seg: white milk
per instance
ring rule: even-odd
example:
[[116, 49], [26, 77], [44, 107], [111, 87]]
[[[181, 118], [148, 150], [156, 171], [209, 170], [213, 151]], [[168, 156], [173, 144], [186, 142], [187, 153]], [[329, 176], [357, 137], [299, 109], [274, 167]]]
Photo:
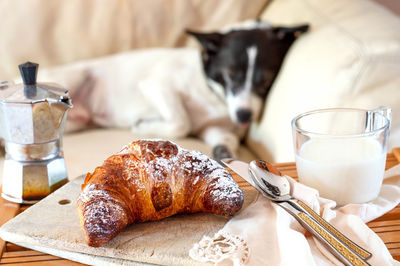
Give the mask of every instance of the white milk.
[[386, 152], [382, 149], [382, 145], [374, 139], [365, 137], [361, 138], [315, 139], [308, 141], [302, 145], [298, 155], [296, 155], [296, 161], [300, 182], [306, 185], [317, 189], [322, 197], [335, 200], [338, 205], [344, 205], [350, 203], [360, 203], [367, 202], [376, 198], [381, 188], [383, 178], [386, 156]]

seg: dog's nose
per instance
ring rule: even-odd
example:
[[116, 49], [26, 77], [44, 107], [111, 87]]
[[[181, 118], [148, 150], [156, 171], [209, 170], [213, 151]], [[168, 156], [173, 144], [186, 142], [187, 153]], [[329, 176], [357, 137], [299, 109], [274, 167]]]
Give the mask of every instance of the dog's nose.
[[241, 123], [249, 123], [251, 121], [252, 111], [248, 109], [240, 109], [235, 113], [237, 114], [238, 122]]

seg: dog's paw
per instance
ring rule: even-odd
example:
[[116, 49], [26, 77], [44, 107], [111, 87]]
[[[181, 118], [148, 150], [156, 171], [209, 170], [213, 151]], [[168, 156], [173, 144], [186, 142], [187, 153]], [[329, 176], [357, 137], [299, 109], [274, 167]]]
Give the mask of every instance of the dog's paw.
[[227, 146], [223, 145], [218, 145], [214, 147], [213, 146], [212, 155], [213, 153], [213, 158], [219, 163], [221, 164], [221, 160], [225, 158], [232, 158], [234, 157], [233, 153], [229, 150]]
[[3, 157], [5, 154], [5, 141], [4, 139], [0, 137], [0, 157]]
[[159, 126], [162, 122], [162, 118], [160, 117], [149, 117], [147, 118], [142, 118], [135, 120], [131, 128], [131, 131], [136, 134], [141, 136], [145, 136], [147, 135], [151, 136], [157, 133], [157, 126]]
[[137, 120], [131, 128], [132, 132], [138, 135], [144, 136], [148, 136], [166, 138], [175, 138], [187, 136], [190, 132], [190, 124], [183, 122], [179, 120], [172, 121], [168, 121], [161, 118], [154, 118], [150, 119]]
[[145, 119], [136, 119], [138, 120], [134, 121], [132, 128], [136, 128], [140, 127], [141, 124], [145, 122]]

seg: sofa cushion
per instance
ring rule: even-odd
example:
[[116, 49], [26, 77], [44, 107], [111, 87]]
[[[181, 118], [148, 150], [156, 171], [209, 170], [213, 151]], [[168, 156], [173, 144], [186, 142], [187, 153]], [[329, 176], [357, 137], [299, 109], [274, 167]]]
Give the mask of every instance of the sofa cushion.
[[[68, 173], [70, 179], [94, 170], [97, 166], [101, 165], [103, 161], [111, 155], [121, 150], [123, 146], [128, 144], [134, 140], [142, 138], [134, 135], [133, 133], [128, 130], [118, 129], [95, 129], [73, 134], [68, 134], [64, 136], [64, 152]], [[174, 139], [172, 140], [183, 148], [200, 151], [211, 157], [212, 155], [211, 147], [209, 146], [199, 139], [187, 137], [189, 138]], [[255, 159], [255, 155], [245, 147], [241, 146], [238, 152], [238, 158], [245, 161], [249, 161]]]
[[373, 109], [381, 105], [390, 106], [393, 110], [393, 117], [389, 147], [400, 146], [400, 30], [400, 19], [387, 10], [373, 2], [362, 0], [349, 1], [343, 0], [332, 1], [326, 0], [278, 0], [271, 3], [262, 17], [275, 23], [282, 24], [293, 24], [307, 22], [311, 24], [311, 31], [300, 38], [294, 45], [287, 56], [284, 64], [268, 98], [261, 123], [252, 127], [250, 137], [248, 141], [250, 147], [261, 157], [277, 162], [294, 160], [291, 130], [291, 121], [294, 116], [306, 111], [323, 108], [342, 107]]
[[0, 59], [0, 79], [10, 79], [18, 74], [17, 65], [27, 60], [38, 62], [43, 66], [52, 66], [85, 59], [97, 57], [137, 48], [160, 47], [172, 47], [184, 45], [188, 38], [184, 33], [184, 29], [188, 27], [199, 30], [215, 30], [231, 23], [255, 17], [260, 14], [268, 0], [253, 0], [250, 6], [247, 0], [227, 0], [223, 1], [205, 0], [178, 0], [174, 1], [154, 0], [115, 0], [111, 1], [97, 0], [55, 0], [51, 1], [45, 0], [2, 0], [0, 4]]
[[[68, 175], [70, 180], [82, 175], [93, 171], [96, 167], [101, 165], [105, 159], [121, 150], [123, 146], [128, 144], [134, 140], [141, 139], [128, 130], [118, 129], [93, 129], [82, 132], [78, 132], [73, 134], [66, 134], [63, 139], [64, 156], [66, 163]], [[181, 138], [172, 140], [183, 148], [200, 151], [206, 155], [211, 156], [211, 147], [209, 146], [199, 139], [193, 138]], [[241, 146], [238, 152], [238, 158], [247, 162], [255, 159], [255, 155], [245, 147]], [[0, 185], [2, 178], [2, 173], [4, 157], [0, 159]]]

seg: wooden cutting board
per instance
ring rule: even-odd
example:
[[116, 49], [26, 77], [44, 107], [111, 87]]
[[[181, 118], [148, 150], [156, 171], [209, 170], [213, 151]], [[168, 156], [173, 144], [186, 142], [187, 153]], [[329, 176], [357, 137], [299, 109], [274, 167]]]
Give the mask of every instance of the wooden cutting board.
[[[0, 237], [9, 242], [53, 255], [88, 264], [104, 265], [121, 264], [140, 264], [201, 265], [189, 257], [188, 252], [204, 235], [211, 236], [224, 226], [228, 219], [216, 215], [206, 214], [177, 215], [160, 221], [131, 225], [103, 247], [95, 248], [87, 245], [80, 227], [79, 220], [75, 204], [83, 181], [83, 177], [79, 177], [58, 190], [5, 224], [0, 229]], [[255, 199], [256, 193], [254, 189], [244, 189], [245, 200], [244, 207]]]

